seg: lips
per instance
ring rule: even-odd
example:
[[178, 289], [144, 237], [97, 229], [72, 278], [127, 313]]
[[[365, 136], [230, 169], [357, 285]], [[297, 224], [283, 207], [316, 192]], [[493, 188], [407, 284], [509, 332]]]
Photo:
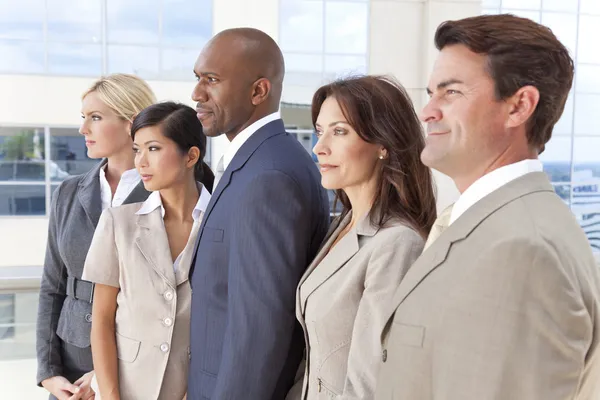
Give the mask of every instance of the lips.
[[143, 181], [149, 181], [152, 177], [152, 175], [144, 174], [142, 174], [141, 177]]
[[198, 119], [201, 121], [209, 117], [209, 116], [213, 113], [205, 109], [196, 109]]
[[321, 172], [326, 172], [336, 168], [338, 167], [333, 165], [327, 164], [320, 164], [320, 166], [319, 167]]
[[87, 140], [85, 142], [86, 146], [90, 146], [95, 144], [96, 143], [95, 141]]

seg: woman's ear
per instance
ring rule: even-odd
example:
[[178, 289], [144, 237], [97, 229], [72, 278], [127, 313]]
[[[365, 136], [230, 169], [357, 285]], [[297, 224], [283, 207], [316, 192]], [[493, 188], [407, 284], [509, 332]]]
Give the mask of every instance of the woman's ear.
[[186, 163], [187, 168], [192, 168], [195, 164], [201, 161], [200, 156], [200, 151], [198, 147], [194, 146], [195, 147], [191, 147], [188, 151], [188, 156], [187, 154], [188, 159]]

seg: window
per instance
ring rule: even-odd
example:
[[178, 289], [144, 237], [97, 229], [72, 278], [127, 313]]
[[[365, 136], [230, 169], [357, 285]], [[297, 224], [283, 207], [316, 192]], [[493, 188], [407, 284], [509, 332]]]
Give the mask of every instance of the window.
[[576, 66], [576, 74], [572, 92], [567, 101], [563, 115], [553, 130], [553, 136], [540, 157], [557, 193], [569, 206], [586, 233], [594, 250], [600, 253], [600, 152], [600, 132], [592, 116], [600, 114], [600, 54], [597, 50], [595, 38], [600, 35], [600, 2], [596, 0], [483, 0], [484, 13], [510, 12], [539, 21], [550, 28], [569, 50]]
[[90, 0], [75, 2], [68, 0], [21, 0], [21, 1], [0, 1], [0, 73], [41, 74], [94, 77], [115, 72], [134, 73], [146, 79], [179, 80], [191, 81], [193, 64], [201, 49], [212, 35], [212, 0]]
[[356, 74], [363, 74], [367, 72], [368, 32], [369, 10], [368, 1], [314, 0], [280, 0], [280, 45], [283, 51], [286, 64], [286, 73], [283, 97], [285, 101], [296, 103], [309, 103], [314, 92], [320, 85], [340, 77]]

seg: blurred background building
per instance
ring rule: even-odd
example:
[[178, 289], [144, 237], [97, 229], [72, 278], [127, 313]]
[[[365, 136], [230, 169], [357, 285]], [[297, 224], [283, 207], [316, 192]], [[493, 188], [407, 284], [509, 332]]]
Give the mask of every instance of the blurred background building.
[[[87, 171], [98, 161], [87, 159], [84, 141], [78, 132], [81, 94], [98, 76], [115, 72], [135, 73], [148, 81], [160, 100], [175, 100], [194, 105], [190, 98], [194, 84], [193, 65], [201, 48], [213, 34], [230, 27], [249, 26], [263, 30], [277, 40], [284, 52], [287, 70], [281, 111], [287, 126], [310, 151], [314, 141], [308, 106], [316, 87], [335, 78], [359, 73], [392, 74], [404, 84], [418, 110], [426, 103], [425, 86], [436, 52], [432, 42], [435, 29], [442, 21], [487, 13], [511, 12], [548, 25], [571, 51], [577, 67], [576, 80], [563, 116], [541, 158], [558, 194], [578, 218], [596, 252], [600, 252], [600, 132], [593, 117], [600, 112], [600, 58], [596, 38], [600, 36], [600, 0], [185, 0], [0, 0], [0, 377], [0, 398], [47, 398], [42, 390], [35, 388], [35, 319], [38, 287], [44, 255], [51, 193], [65, 177]], [[458, 194], [449, 178], [436, 173], [439, 209], [454, 201]], [[206, 161], [215, 165], [227, 144], [225, 138], [212, 139]]]

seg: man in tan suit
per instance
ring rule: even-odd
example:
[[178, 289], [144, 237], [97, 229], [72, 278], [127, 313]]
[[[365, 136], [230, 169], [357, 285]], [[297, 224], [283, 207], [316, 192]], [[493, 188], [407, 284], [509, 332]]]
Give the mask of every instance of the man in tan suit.
[[503, 14], [446, 22], [437, 29], [435, 43], [440, 52], [427, 89], [431, 99], [421, 114], [427, 124], [428, 138], [420, 159], [427, 165], [451, 176], [462, 194], [455, 205], [441, 214], [424, 251], [408, 272], [395, 293], [382, 338], [382, 361], [376, 393], [376, 399], [431, 400], [543, 400], [600, 399], [599, 311], [600, 276], [588, 241], [569, 209], [554, 192], [538, 158], [564, 108], [573, 78], [573, 63], [567, 51], [550, 30], [529, 20]]

